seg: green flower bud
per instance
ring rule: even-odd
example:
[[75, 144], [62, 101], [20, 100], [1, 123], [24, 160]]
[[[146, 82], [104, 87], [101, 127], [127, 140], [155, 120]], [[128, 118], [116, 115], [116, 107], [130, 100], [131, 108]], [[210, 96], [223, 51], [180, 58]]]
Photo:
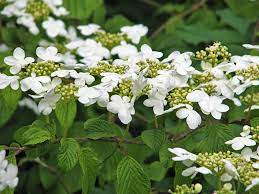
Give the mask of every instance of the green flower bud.
[[43, 20], [47, 19], [50, 14], [51, 11], [47, 4], [40, 0], [29, 0], [28, 2], [25, 10], [26, 12], [31, 14], [35, 19], [36, 20]]

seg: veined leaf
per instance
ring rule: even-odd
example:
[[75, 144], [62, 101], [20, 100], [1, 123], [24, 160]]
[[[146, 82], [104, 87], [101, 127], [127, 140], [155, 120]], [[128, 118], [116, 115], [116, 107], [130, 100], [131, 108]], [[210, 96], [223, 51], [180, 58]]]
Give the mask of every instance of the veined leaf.
[[13, 90], [9, 87], [6, 88], [0, 91], [0, 116], [0, 127], [4, 125], [10, 118], [16, 109], [20, 98], [21, 96], [21, 91], [19, 90]]
[[149, 194], [151, 189], [150, 181], [148, 177], [139, 163], [131, 157], [127, 156], [119, 163], [117, 170], [117, 193], [120, 194]]
[[151, 130], [147, 130], [142, 132], [141, 137], [144, 143], [148, 146], [155, 151], [158, 151], [164, 142], [166, 137], [165, 135], [165, 131], [163, 130], [158, 129], [155, 129]]
[[23, 127], [16, 131], [15, 136], [14, 134], [14, 139], [19, 143], [22, 145], [33, 145], [41, 143], [51, 139], [52, 137], [50, 132], [46, 129], [37, 126], [29, 125], [31, 126], [27, 126]]
[[78, 161], [78, 154], [80, 150], [80, 146], [75, 139], [71, 138], [62, 138], [60, 142], [59, 152], [57, 157], [58, 159], [58, 165], [62, 170], [67, 171], [71, 170], [77, 163]]
[[98, 173], [98, 169], [100, 162], [97, 158], [97, 155], [89, 148], [85, 148], [81, 150], [79, 157], [79, 163], [82, 170], [83, 175], [81, 185], [82, 183], [82, 189], [84, 194], [91, 194], [94, 188], [95, 183], [97, 174]]
[[85, 131], [86, 133], [86, 137], [90, 138], [91, 139], [96, 139], [105, 138], [109, 137], [122, 136], [122, 132], [120, 128], [116, 125], [107, 121], [97, 118], [87, 120], [84, 124]]

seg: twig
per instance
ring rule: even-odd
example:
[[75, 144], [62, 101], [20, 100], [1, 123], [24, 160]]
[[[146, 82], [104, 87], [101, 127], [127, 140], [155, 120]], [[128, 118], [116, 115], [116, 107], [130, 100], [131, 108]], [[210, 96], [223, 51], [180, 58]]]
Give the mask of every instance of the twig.
[[191, 8], [181, 13], [174, 16], [172, 16], [165, 22], [152, 33], [150, 37], [151, 38], [153, 39], [154, 38], [162, 31], [163, 31], [171, 20], [171, 17], [179, 18], [183, 18], [187, 16], [193, 12], [197, 10], [203, 6], [206, 2], [208, 0], [202, 0], [192, 5]]
[[154, 7], [159, 8], [161, 5], [155, 1], [151, 0], [139, 0], [149, 5]]
[[259, 20], [257, 20], [255, 26], [252, 38], [252, 43], [255, 44], [256, 42], [256, 38], [257, 40], [256, 36], [257, 38], [257, 32], [259, 32]]

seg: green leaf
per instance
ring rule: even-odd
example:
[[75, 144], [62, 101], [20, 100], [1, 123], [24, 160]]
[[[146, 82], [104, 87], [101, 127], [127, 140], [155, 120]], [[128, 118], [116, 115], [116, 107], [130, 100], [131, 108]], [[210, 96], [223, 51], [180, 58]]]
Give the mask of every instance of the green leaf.
[[164, 178], [167, 171], [167, 170], [163, 165], [163, 164], [157, 161], [154, 162], [149, 165], [145, 167], [145, 171], [148, 175], [150, 179], [156, 181], [160, 181]]
[[19, 90], [13, 90], [9, 87], [6, 88], [0, 91], [0, 116], [0, 127], [4, 125], [11, 117], [16, 109], [20, 98], [21, 96], [21, 91]]
[[131, 157], [127, 156], [119, 163], [117, 170], [117, 194], [149, 194], [151, 190], [151, 186], [150, 181], [148, 177], [139, 163]]
[[105, 138], [109, 137], [122, 136], [122, 132], [120, 128], [116, 125], [107, 121], [97, 118], [87, 120], [84, 124], [84, 126], [86, 134], [85, 136], [91, 139], [96, 139]]
[[237, 133], [241, 133], [241, 127], [236, 125], [231, 125], [218, 124], [207, 127], [205, 127], [199, 130], [197, 134], [194, 135], [202, 139], [197, 139], [197, 151], [202, 152], [214, 152], [223, 151], [227, 149], [227, 147], [225, 144], [225, 142], [235, 137]]
[[56, 107], [55, 112], [57, 118], [64, 133], [65, 136], [67, 132], [67, 131], [72, 125], [76, 115], [77, 109], [76, 102], [73, 100], [69, 100], [71, 101], [63, 101], [58, 103]]
[[259, 10], [259, 1], [240, 0], [225, 0], [229, 6], [233, 11], [239, 15], [244, 16], [250, 19], [255, 20], [259, 15], [258, 8]]
[[120, 28], [124, 26], [131, 25], [132, 25], [132, 22], [125, 17], [121, 15], [116, 15], [111, 18], [112, 19], [107, 20], [106, 25], [105, 23], [105, 28], [107, 31], [115, 33], [116, 32], [120, 31]]
[[57, 180], [57, 176], [56, 176], [48, 171], [45, 167], [40, 167], [39, 170], [40, 179], [42, 184], [45, 189], [48, 189], [54, 185], [55, 185], [55, 184]]
[[142, 132], [141, 137], [144, 143], [148, 146], [155, 151], [158, 151], [164, 142], [166, 137], [165, 135], [165, 131], [163, 130], [158, 129], [155, 129], [151, 130], [146, 130]]
[[64, 0], [63, 3], [64, 7], [69, 11], [69, 13], [68, 17], [75, 19], [85, 20], [89, 18], [98, 7], [103, 4], [103, 0]]
[[259, 117], [256, 117], [252, 119], [251, 120], [250, 122], [252, 127], [256, 127], [259, 126]]
[[58, 154], [57, 158], [58, 160], [58, 165], [62, 170], [67, 171], [71, 170], [77, 163], [78, 161], [78, 154], [80, 150], [80, 146], [75, 139], [71, 138], [63, 138], [60, 143], [61, 143]]
[[164, 166], [168, 168], [171, 167], [173, 162], [171, 158], [172, 158], [172, 154], [168, 151], [168, 148], [172, 147], [172, 144], [170, 143], [164, 143], [161, 147], [161, 149], [159, 151], [159, 157], [160, 161]]
[[229, 9], [226, 9], [215, 12], [220, 16], [220, 17], [223, 22], [229, 25], [240, 32], [240, 33], [245, 34], [247, 32], [248, 28], [251, 23], [247, 20], [243, 18], [238, 16]]
[[82, 189], [84, 194], [91, 194], [94, 188], [97, 174], [98, 173], [98, 169], [100, 162], [98, 159], [96, 154], [89, 148], [85, 148], [81, 150], [79, 157], [79, 163], [83, 173], [82, 182]]
[[46, 141], [51, 139], [51, 133], [46, 129], [37, 126], [29, 125], [31, 126], [26, 126], [21, 128], [17, 130], [14, 136], [14, 139], [19, 143], [22, 145], [33, 145], [45, 142]]
[[180, 162], [176, 162], [175, 167], [174, 185], [174, 189], [176, 186], [176, 185], [180, 185], [185, 184], [190, 185], [192, 181], [193, 180], [189, 177], [182, 176], [182, 171], [189, 167], [187, 167]]

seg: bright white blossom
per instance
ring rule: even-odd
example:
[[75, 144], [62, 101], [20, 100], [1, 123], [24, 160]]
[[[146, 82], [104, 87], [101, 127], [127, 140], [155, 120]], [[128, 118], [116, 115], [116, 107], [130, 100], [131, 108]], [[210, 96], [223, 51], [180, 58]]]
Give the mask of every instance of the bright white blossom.
[[140, 41], [141, 37], [146, 35], [148, 31], [148, 28], [145, 26], [141, 24], [137, 25], [131, 26], [125, 26], [121, 28], [121, 32], [127, 35], [130, 40], [131, 38], [131, 40], [134, 44], [138, 44]]
[[132, 118], [131, 114], [132, 115], [136, 113], [135, 112], [133, 105], [130, 101], [130, 98], [126, 96], [121, 97], [118, 95], [113, 95], [112, 97], [111, 95], [111, 100], [107, 105], [107, 110], [115, 114], [118, 114], [118, 116], [120, 120], [123, 124], [127, 124], [131, 122]]
[[136, 56], [138, 52], [136, 47], [134, 45], [128, 44], [127, 43], [123, 41], [122, 43], [121, 41], [121, 45], [115, 47], [111, 50], [111, 54], [114, 55], [116, 54], [120, 57], [118, 58], [124, 59], [128, 59], [129, 57]]
[[64, 22], [61, 20], [55, 20], [54, 18], [50, 17], [49, 16], [48, 20], [47, 20], [42, 23], [42, 27], [46, 30], [47, 35], [51, 38], [54, 38], [58, 36], [65, 36], [67, 35], [67, 31], [66, 31]]
[[88, 36], [97, 32], [98, 30], [99, 32], [100, 26], [96, 24], [89, 24], [87, 25], [81, 25], [77, 27], [83, 35]]
[[10, 86], [13, 90], [17, 90], [19, 87], [19, 80], [18, 82], [19, 76], [8, 76], [4, 74], [0, 74], [0, 89], [3, 89], [10, 85]]
[[182, 176], [191, 176], [192, 179], [199, 173], [207, 175], [205, 174], [212, 174], [211, 170], [207, 169], [209, 168], [203, 167], [198, 167], [192, 166], [194, 167], [190, 167], [186, 169], [183, 171], [182, 172]]
[[19, 47], [15, 49], [13, 53], [13, 56], [9, 56], [4, 58], [4, 62], [8, 65], [11, 66], [10, 71], [12, 74], [16, 74], [20, 72], [22, 68], [26, 67], [24, 66], [31, 63], [35, 61], [34, 60], [32, 57], [25, 57], [25, 53], [23, 49]]
[[60, 62], [61, 60], [61, 56], [58, 52], [57, 48], [52, 46], [46, 48], [40, 47], [39, 46], [36, 50], [36, 53], [40, 60], [47, 61]]
[[188, 125], [190, 129], [196, 129], [201, 123], [201, 117], [194, 109], [193, 111], [193, 107], [189, 105], [185, 105], [187, 106], [185, 108], [181, 108], [176, 112], [176, 116], [180, 119], [184, 119], [186, 118], [187, 125]]

